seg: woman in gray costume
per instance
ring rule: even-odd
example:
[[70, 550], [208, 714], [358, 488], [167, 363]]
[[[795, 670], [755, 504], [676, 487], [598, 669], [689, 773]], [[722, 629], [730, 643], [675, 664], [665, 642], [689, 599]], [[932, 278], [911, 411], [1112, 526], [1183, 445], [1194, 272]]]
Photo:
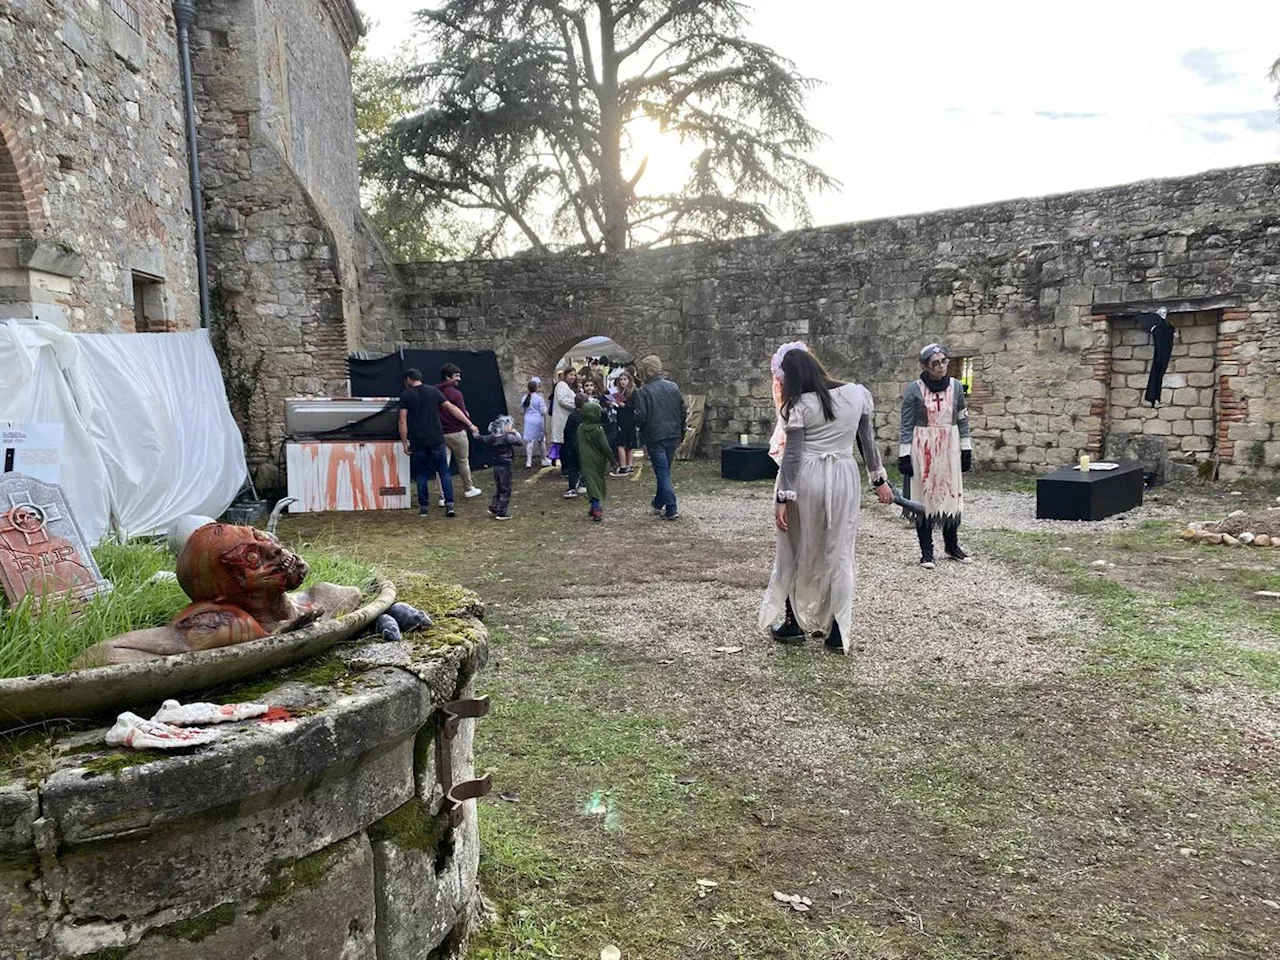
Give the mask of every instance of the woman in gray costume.
[[[865, 387], [832, 379], [803, 344], [789, 344], [775, 356], [775, 373], [781, 379], [781, 418], [785, 426], [785, 445], [775, 490], [776, 555], [772, 575], [759, 612], [759, 625], [780, 642], [798, 644], [811, 634], [825, 634], [825, 648], [834, 653], [846, 653], [852, 626], [852, 605], [856, 584], [855, 549], [861, 494], [860, 476], [852, 454], [858, 440], [866, 458], [868, 475], [882, 504], [893, 500], [874, 437], [872, 423], [873, 401]], [[770, 628], [782, 618], [782, 626]]]

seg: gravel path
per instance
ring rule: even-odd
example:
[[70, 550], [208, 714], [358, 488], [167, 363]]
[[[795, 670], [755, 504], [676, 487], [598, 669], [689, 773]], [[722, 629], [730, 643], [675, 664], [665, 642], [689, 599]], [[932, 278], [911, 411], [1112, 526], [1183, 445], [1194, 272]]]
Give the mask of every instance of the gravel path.
[[[967, 566], [943, 561], [933, 572], [918, 568], [913, 530], [893, 511], [871, 505], [863, 510], [860, 533], [853, 655], [837, 667], [861, 683], [883, 688], [913, 678], [959, 679], [973, 677], [1028, 679], [1068, 669], [1078, 659], [1077, 643], [1094, 635], [1092, 623], [1056, 592], [1028, 580], [997, 561], [979, 560]], [[710, 547], [700, 581], [657, 578], [618, 595], [571, 591], [538, 613], [602, 625], [608, 640], [651, 656], [712, 661], [730, 658], [749, 663], [747, 674], [771, 670], [769, 658], [795, 652], [780, 649], [757, 629], [756, 615], [773, 559], [772, 502], [765, 491], [745, 491], [682, 497], [679, 527], [647, 518], [647, 511], [625, 507], [616, 514], [627, 523], [649, 523], [662, 532], [760, 548], [733, 558]], [[930, 627], [927, 612], [944, 611], [948, 628]], [[1017, 511], [1016, 495], [1002, 494], [993, 503]], [[744, 646], [743, 654], [715, 653], [722, 646]]]

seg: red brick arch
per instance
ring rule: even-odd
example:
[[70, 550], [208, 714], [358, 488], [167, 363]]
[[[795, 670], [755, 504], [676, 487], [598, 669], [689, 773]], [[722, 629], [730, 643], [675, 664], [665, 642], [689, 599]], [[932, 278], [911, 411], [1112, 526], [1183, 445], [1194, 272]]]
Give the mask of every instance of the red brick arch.
[[0, 241], [43, 236], [45, 221], [41, 200], [43, 188], [36, 166], [8, 115], [0, 110]]

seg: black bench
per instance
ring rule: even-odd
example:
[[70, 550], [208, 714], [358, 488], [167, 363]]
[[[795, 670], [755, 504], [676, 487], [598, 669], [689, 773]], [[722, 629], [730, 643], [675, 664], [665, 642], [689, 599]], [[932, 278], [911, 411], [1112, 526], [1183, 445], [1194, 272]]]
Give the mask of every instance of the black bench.
[[1142, 463], [1125, 461], [1117, 469], [1081, 471], [1073, 467], [1064, 467], [1036, 480], [1036, 518], [1044, 519], [1095, 521], [1127, 511], [1142, 504], [1144, 487], [1143, 468]]
[[769, 446], [765, 444], [735, 444], [721, 446], [721, 478], [743, 481], [772, 480], [777, 474], [777, 465], [769, 455]]

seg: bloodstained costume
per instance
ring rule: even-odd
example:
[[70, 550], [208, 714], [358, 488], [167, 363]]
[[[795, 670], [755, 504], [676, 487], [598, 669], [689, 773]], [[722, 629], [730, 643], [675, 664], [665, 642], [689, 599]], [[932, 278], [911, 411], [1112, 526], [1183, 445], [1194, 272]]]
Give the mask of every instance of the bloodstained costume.
[[[963, 387], [959, 380], [948, 376], [933, 380], [923, 370], [920, 378], [908, 384], [903, 395], [900, 425], [899, 464], [904, 476], [910, 476], [911, 497], [925, 506], [924, 516], [915, 518], [923, 565], [931, 565], [933, 561], [933, 529], [936, 522], [942, 526], [945, 551], [949, 557], [963, 562], [968, 559], [958, 544], [958, 531], [963, 510], [963, 488], [961, 474], [969, 469], [972, 454], [968, 413]], [[923, 367], [933, 355], [945, 352], [939, 345], [931, 344], [923, 350], [919, 359]]]

